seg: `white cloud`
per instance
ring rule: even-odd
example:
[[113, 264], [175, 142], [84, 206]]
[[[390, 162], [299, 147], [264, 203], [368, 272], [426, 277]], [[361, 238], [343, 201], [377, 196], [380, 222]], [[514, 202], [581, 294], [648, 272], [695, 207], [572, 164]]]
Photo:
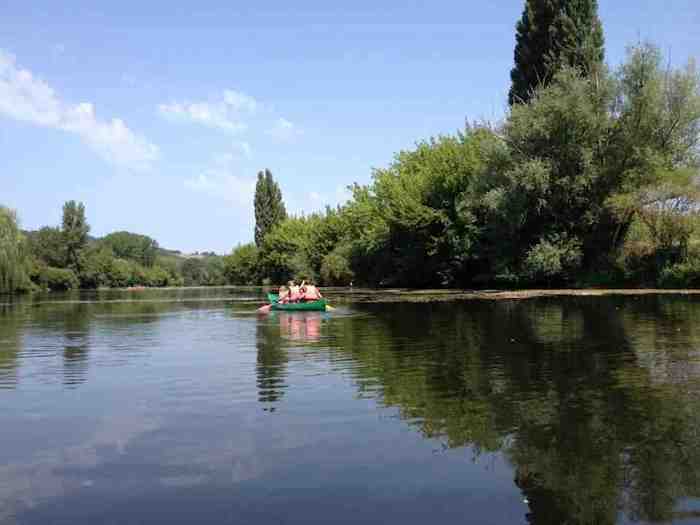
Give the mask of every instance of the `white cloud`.
[[225, 105], [215, 105], [207, 103], [171, 103], [169, 104], [161, 104], [158, 108], [161, 115], [174, 120], [188, 121], [197, 123], [229, 132], [234, 133], [242, 131], [246, 129], [247, 125], [229, 114]]
[[259, 105], [255, 98], [238, 91], [230, 90], [224, 90], [224, 103], [236, 111], [242, 111], [250, 113], [255, 113], [257, 110]]
[[253, 199], [255, 187], [255, 180], [250, 178], [238, 176], [227, 172], [216, 170], [206, 170], [205, 172], [185, 181], [185, 186], [192, 190], [206, 194], [210, 196], [220, 198], [232, 204], [246, 208], [252, 208]]
[[286, 142], [291, 141], [301, 134], [301, 130], [297, 126], [287, 119], [280, 117], [276, 121], [272, 128], [268, 130], [268, 134], [279, 141]]
[[214, 197], [219, 198], [251, 212], [256, 179], [252, 177], [239, 176], [236, 172], [236, 157], [230, 153], [226, 153], [214, 157], [210, 166], [193, 178], [185, 180], [184, 185], [190, 189]]
[[252, 97], [243, 93], [232, 90], [224, 90], [221, 101], [213, 102], [175, 102], [158, 105], [159, 112], [162, 116], [174, 120], [194, 122], [231, 133], [238, 133], [247, 129], [247, 124], [243, 121], [244, 117], [254, 114], [259, 106], [258, 102]]
[[116, 166], [135, 169], [142, 169], [147, 167], [158, 158], [159, 152], [157, 147], [129, 129], [123, 120], [117, 118], [107, 121], [98, 119], [92, 104], [87, 102], [71, 105], [62, 101], [50, 86], [27, 70], [18, 68], [14, 56], [0, 49], [0, 114], [16, 120], [76, 134], [88, 145], [102, 157]]

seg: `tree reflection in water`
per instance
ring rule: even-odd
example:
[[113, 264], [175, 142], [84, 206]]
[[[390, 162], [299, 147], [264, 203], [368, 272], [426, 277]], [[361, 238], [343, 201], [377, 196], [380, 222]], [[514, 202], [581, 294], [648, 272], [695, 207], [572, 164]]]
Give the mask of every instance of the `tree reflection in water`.
[[[476, 452], [499, 451], [513, 464], [516, 483], [529, 503], [528, 524], [614, 524], [622, 511], [631, 520], [661, 521], [688, 517], [693, 511], [679, 508], [680, 500], [700, 497], [700, 386], [700, 369], [692, 353], [700, 341], [700, 305], [661, 297], [615, 299], [581, 298], [453, 305], [369, 305], [359, 308], [371, 315], [333, 318], [324, 330], [329, 351], [345, 354], [353, 360], [351, 371], [359, 389], [368, 384], [381, 385], [377, 394], [385, 405], [398, 407], [401, 416], [428, 438], [442, 439], [446, 447], [469, 447]], [[267, 337], [259, 337], [258, 380], [262, 400], [277, 400], [283, 393], [287, 354], [279, 345], [284, 338], [293, 341], [318, 340], [321, 317], [279, 317]]]
[[286, 382], [289, 356], [285, 346], [286, 342], [302, 343], [312, 343], [320, 341], [323, 316], [322, 312], [275, 312], [258, 323], [256, 334], [257, 360], [256, 372], [257, 376], [258, 399], [264, 406], [264, 411], [275, 412], [287, 386]]

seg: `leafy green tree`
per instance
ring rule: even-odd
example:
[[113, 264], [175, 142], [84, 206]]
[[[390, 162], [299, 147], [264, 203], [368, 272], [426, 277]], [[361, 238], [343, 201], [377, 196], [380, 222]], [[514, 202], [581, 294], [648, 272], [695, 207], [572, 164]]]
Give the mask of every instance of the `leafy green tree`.
[[474, 217], [463, 201], [474, 199], [488, 166], [486, 152], [502, 146], [501, 141], [490, 128], [468, 128], [456, 136], [444, 136], [419, 143], [415, 150], [399, 152], [391, 166], [375, 171], [372, 184], [368, 187], [354, 186], [353, 201], [343, 209], [351, 250], [352, 265], [359, 280], [375, 284], [417, 286], [440, 286], [454, 284], [462, 279], [474, 255], [473, 246], [479, 230]]
[[236, 285], [251, 285], [259, 282], [259, 257], [258, 250], [254, 243], [247, 243], [249, 244], [240, 245], [233, 249], [232, 253], [224, 258], [224, 273], [228, 283]]
[[54, 291], [61, 291], [74, 289], [79, 287], [79, 281], [73, 270], [62, 268], [47, 267], [39, 274], [38, 281], [42, 287]]
[[164, 287], [174, 285], [169, 272], [165, 269], [159, 266], [153, 266], [145, 269], [145, 280], [144, 285], [152, 287]]
[[259, 250], [259, 257], [260, 267], [264, 276], [274, 283], [283, 283], [291, 279], [317, 280], [317, 270], [312, 263], [312, 253], [314, 249], [314, 233], [319, 225], [323, 220], [319, 214], [314, 214], [307, 217], [291, 217], [281, 222], [265, 236], [263, 243]]
[[272, 230], [277, 224], [286, 219], [287, 215], [280, 188], [269, 170], [267, 169], [258, 173], [254, 199], [255, 225], [255, 240], [256, 246], [260, 247], [266, 234]]
[[84, 203], [71, 200], [65, 203], [63, 207], [62, 226], [62, 233], [65, 247], [66, 257], [66, 263], [69, 268], [79, 271], [79, 253], [87, 245], [90, 228], [86, 220]]
[[67, 266], [66, 257], [66, 247], [63, 235], [59, 228], [46, 226], [36, 231], [28, 232], [27, 237], [29, 250], [32, 256], [43, 264], [53, 267], [61, 268]]
[[111, 250], [108, 247], [100, 246], [84, 249], [80, 255], [81, 259], [80, 264], [81, 271], [79, 277], [81, 287], [91, 289], [102, 287], [107, 287], [112, 285], [111, 277], [113, 265], [115, 258]]
[[225, 265], [224, 258], [216, 255], [210, 252], [210, 255], [206, 256], [204, 260], [206, 268], [207, 276], [206, 280], [203, 284], [210, 286], [221, 286], [226, 284]]
[[0, 293], [10, 293], [27, 290], [30, 286], [26, 242], [19, 228], [16, 213], [12, 210], [0, 205]]
[[[540, 245], [532, 254], [535, 260], [545, 261], [540, 255], [557, 252], [549, 240], [554, 237], [567, 239], [566, 243], [582, 244], [590, 262], [610, 249], [610, 233], [616, 225], [611, 223], [606, 205], [610, 190], [606, 174], [607, 138], [610, 132], [611, 118], [608, 109], [615, 95], [608, 82], [588, 77], [573, 69], [565, 69], [555, 75], [550, 85], [539, 89], [530, 104], [514, 105], [502, 132], [508, 149], [505, 158], [497, 159], [498, 171], [490, 187], [485, 185], [483, 197], [472, 202], [472, 213], [485, 222], [484, 236], [479, 239], [478, 251], [496, 274], [519, 270], [533, 248]], [[540, 272], [531, 268], [523, 272], [531, 276]], [[552, 279], [551, 269], [557, 268], [555, 263], [545, 273]], [[571, 261], [581, 260], [572, 256]]]
[[511, 72], [512, 85], [509, 94], [509, 104], [528, 102], [537, 87], [550, 81], [556, 72], [563, 67], [572, 67], [580, 69], [582, 73], [589, 74], [602, 65], [604, 57], [604, 39], [602, 27], [598, 14], [597, 0], [526, 0], [522, 16], [516, 27], [515, 66]]
[[114, 258], [112, 262], [107, 277], [110, 287], [117, 288], [123, 288], [136, 284], [133, 275], [133, 268], [129, 261], [122, 259], [118, 259]]
[[322, 263], [320, 270], [321, 284], [333, 286], [346, 286], [352, 282], [354, 278], [354, 273], [351, 266], [350, 257], [348, 251], [349, 246], [340, 246], [324, 257]]
[[203, 258], [195, 257], [189, 257], [183, 262], [180, 270], [183, 277], [185, 286], [202, 286], [208, 284], [209, 275], [206, 262]]
[[134, 261], [146, 267], [152, 266], [155, 262], [158, 251], [158, 243], [153, 239], [147, 236], [124, 231], [111, 233], [99, 240], [101, 245], [109, 247], [116, 257]]

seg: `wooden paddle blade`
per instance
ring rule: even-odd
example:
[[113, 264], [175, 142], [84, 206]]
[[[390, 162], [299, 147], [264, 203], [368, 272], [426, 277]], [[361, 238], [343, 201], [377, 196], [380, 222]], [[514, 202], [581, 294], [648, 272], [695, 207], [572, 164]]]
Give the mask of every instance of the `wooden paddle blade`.
[[326, 304], [326, 311], [332, 311], [336, 310], [336, 308], [330, 305]]

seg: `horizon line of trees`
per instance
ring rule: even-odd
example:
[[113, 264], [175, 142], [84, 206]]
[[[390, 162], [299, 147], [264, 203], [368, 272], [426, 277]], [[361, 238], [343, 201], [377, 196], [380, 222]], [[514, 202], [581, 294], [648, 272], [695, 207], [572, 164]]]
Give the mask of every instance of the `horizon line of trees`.
[[69, 201], [64, 204], [61, 225], [57, 227], [46, 226], [34, 231], [23, 232], [19, 227], [16, 213], [0, 205], [0, 294], [38, 290], [69, 290], [74, 289], [121, 288], [137, 286], [164, 287], [218, 285], [226, 284], [223, 257], [208, 252], [196, 257], [184, 257], [175, 252], [161, 249], [155, 240], [147, 236], [124, 231], [117, 231], [97, 239], [89, 238], [90, 227], [87, 222], [84, 203]]

